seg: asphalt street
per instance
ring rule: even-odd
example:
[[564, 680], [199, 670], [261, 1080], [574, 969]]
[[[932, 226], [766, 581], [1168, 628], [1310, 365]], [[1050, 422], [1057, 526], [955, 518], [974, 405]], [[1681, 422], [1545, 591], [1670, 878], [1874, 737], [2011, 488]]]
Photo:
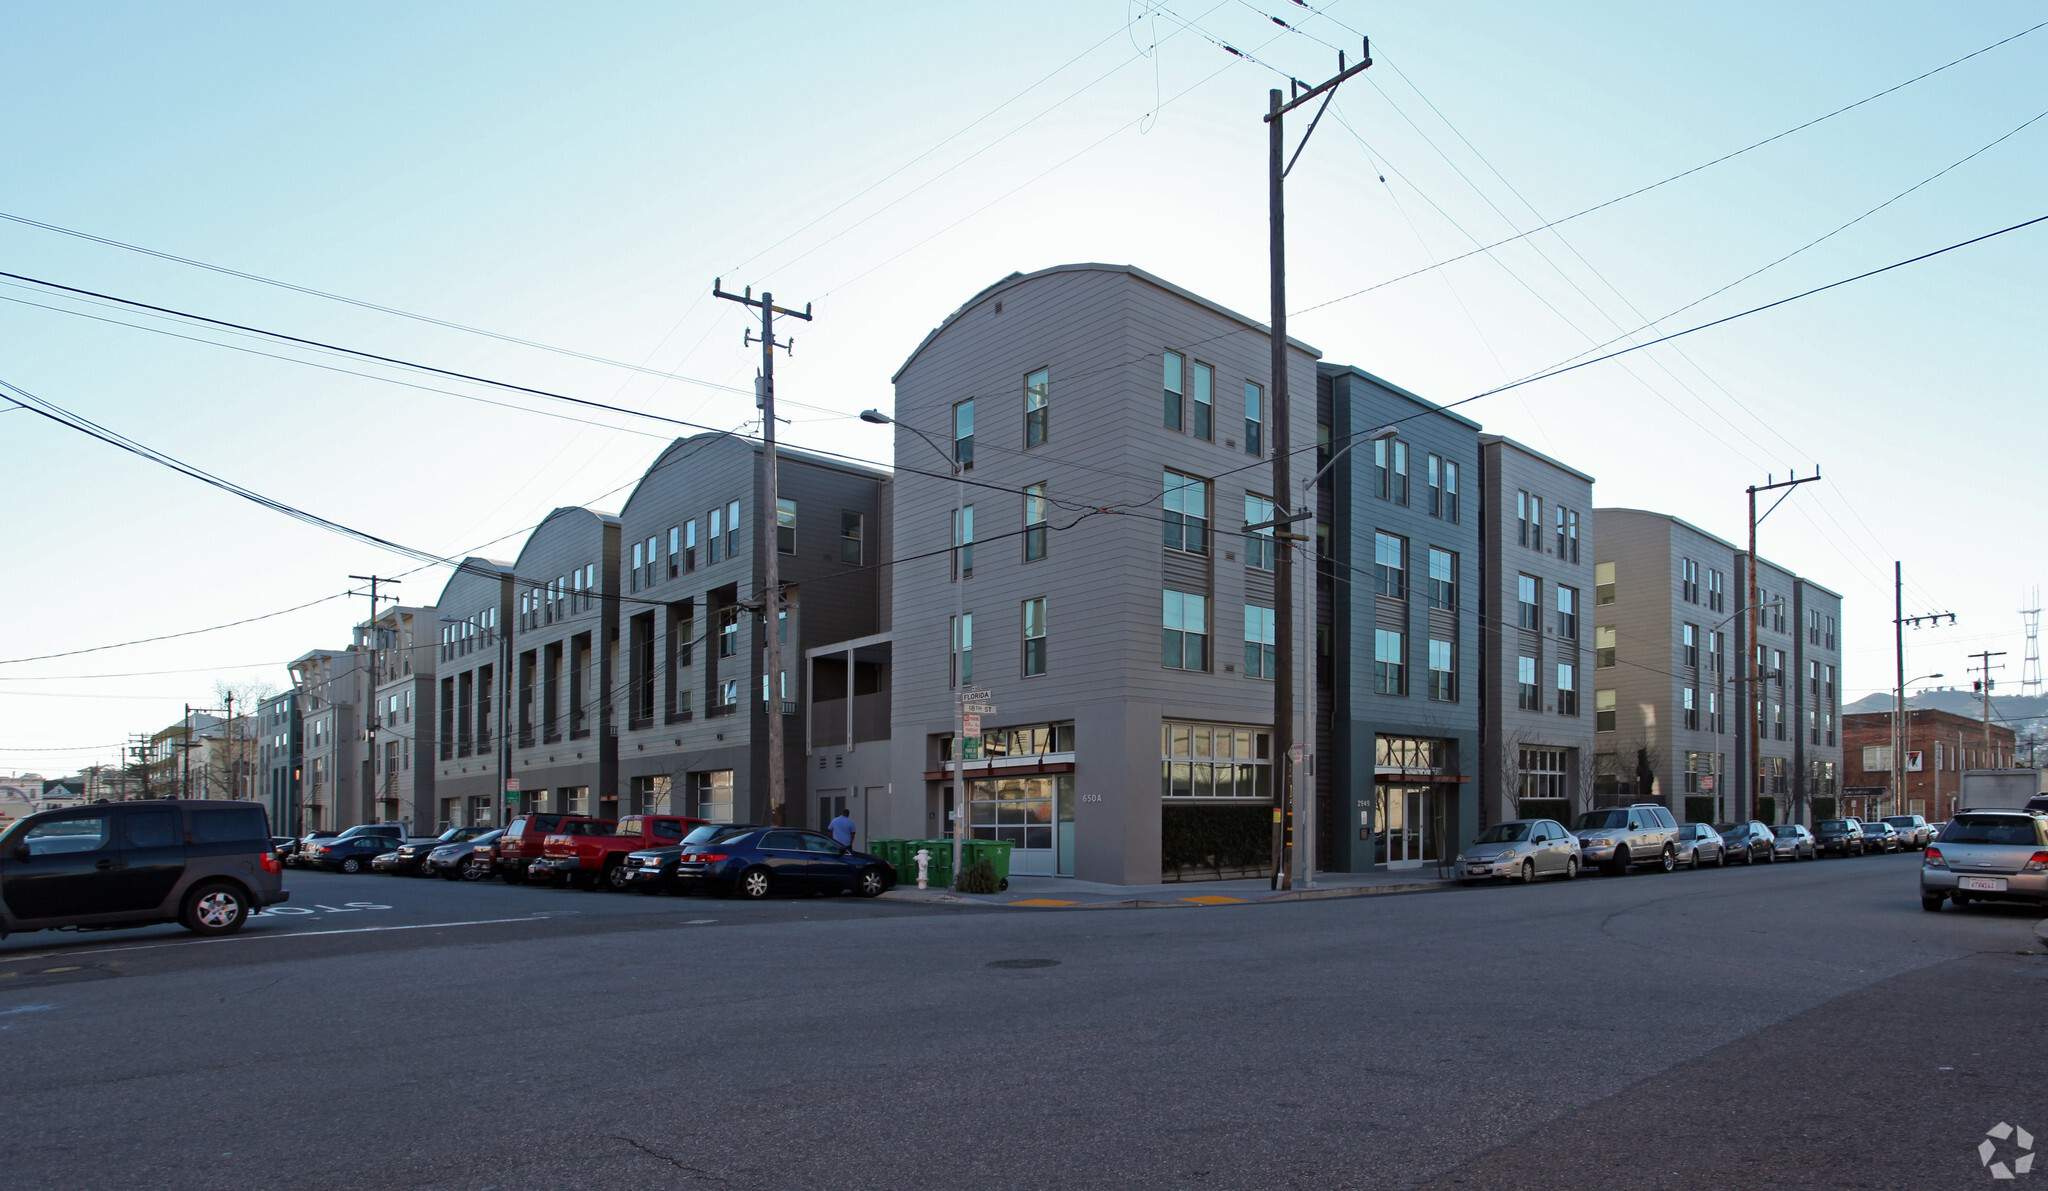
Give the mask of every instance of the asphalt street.
[[[9, 1187], [769, 1188], [1992, 1187], [1977, 1147], [2000, 1121], [2048, 1136], [2043, 1010], [2048, 1008], [2048, 960], [2023, 909], [1919, 910], [1913, 855], [1354, 899], [1171, 910], [1052, 910], [933, 906], [834, 898], [741, 902], [292, 873], [293, 913], [266, 915], [229, 940], [195, 941], [175, 930], [15, 937], [0, 944], [0, 1165]], [[2009, 1133], [1996, 1159], [2022, 1153]]]

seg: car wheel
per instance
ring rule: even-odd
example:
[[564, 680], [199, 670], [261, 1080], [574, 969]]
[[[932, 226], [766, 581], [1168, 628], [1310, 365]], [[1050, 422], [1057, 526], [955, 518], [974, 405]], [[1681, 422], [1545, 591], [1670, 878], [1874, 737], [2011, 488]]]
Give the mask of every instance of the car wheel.
[[885, 891], [887, 883], [884, 874], [879, 867], [871, 867], [861, 871], [856, 884], [855, 891], [858, 896], [869, 898], [877, 897]]
[[444, 880], [455, 882], [464, 879], [467, 865], [451, 865], [444, 867], [440, 873]]
[[747, 899], [756, 900], [767, 897], [771, 890], [772, 881], [770, 873], [765, 868], [749, 868], [741, 877], [738, 884], [738, 892]]
[[1607, 864], [1604, 871], [1609, 875], [1614, 876], [1626, 875], [1630, 869], [1628, 850], [1624, 847], [1618, 847], [1613, 856]]
[[1715, 865], [1717, 868], [1724, 867], [1726, 863], [1726, 851], [1725, 847], [1718, 850], [1716, 854]]
[[630, 878], [627, 869], [621, 864], [613, 864], [604, 871], [604, 882], [607, 888], [615, 892], [624, 892], [629, 888]]
[[1675, 849], [1672, 845], [1666, 844], [1662, 851], [1659, 865], [1662, 872], [1669, 873], [1674, 872], [1677, 866]]
[[1922, 894], [1921, 905], [1923, 910], [1929, 912], [1938, 912], [1943, 908], [1944, 897], [1938, 894], [1932, 895]]
[[1563, 873], [1563, 879], [1567, 881], [1575, 880], [1579, 873], [1579, 860], [1575, 855], [1567, 858], [1567, 863]]
[[1533, 883], [1535, 872], [1534, 859], [1525, 859], [1520, 866], [1519, 881], [1525, 884]]
[[355, 857], [349, 857], [341, 862], [341, 872], [348, 874], [356, 874], [361, 872], [363, 867], [362, 861]]
[[1776, 858], [1775, 847], [1766, 853], [1766, 863], [1770, 864], [1774, 864]]
[[226, 883], [217, 882], [198, 886], [188, 894], [181, 909], [179, 920], [186, 929], [200, 935], [215, 936], [230, 934], [240, 929], [248, 917], [249, 901], [242, 889]]
[[480, 881], [488, 878], [490, 874], [489, 862], [472, 859], [460, 868], [460, 878], [465, 881]]

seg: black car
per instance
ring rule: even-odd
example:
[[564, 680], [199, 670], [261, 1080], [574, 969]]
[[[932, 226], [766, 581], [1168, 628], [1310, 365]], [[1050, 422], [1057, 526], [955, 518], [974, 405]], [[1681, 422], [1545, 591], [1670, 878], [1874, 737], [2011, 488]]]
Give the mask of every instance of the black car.
[[394, 849], [389, 848], [373, 860], [373, 867], [393, 875], [412, 876], [422, 875], [427, 857], [434, 850], [444, 845], [469, 841], [491, 833], [494, 829], [484, 826], [451, 827], [432, 840], [401, 843]]
[[706, 825], [695, 829], [678, 850], [672, 885], [682, 892], [734, 894], [755, 900], [776, 892], [809, 893], [853, 892], [866, 897], [878, 896], [895, 885], [894, 869], [879, 857], [845, 847], [823, 833], [801, 829]]
[[716, 844], [761, 830], [753, 825], [707, 824], [692, 829], [680, 844], [631, 852], [621, 864], [624, 888], [650, 894], [666, 892], [689, 892], [702, 891], [696, 886], [681, 888], [676, 881], [680, 858], [686, 850]]
[[31, 814], [0, 835], [0, 935], [47, 929], [111, 929], [177, 922], [198, 934], [221, 935], [240, 929], [252, 910], [286, 901], [280, 860], [272, 849], [267, 815], [260, 803], [169, 799], [95, 804]]
[[1860, 822], [1854, 819], [1824, 819], [1816, 825], [1815, 834], [1818, 854], [1824, 856], [1835, 854], [1844, 856], [1861, 855], [1866, 851], [1865, 839]]
[[1903, 847], [1900, 834], [1891, 824], [1881, 821], [1862, 824], [1867, 852], [1888, 853], [1899, 851]]
[[1752, 820], [1744, 823], [1724, 823], [1714, 825], [1720, 830], [1728, 859], [1735, 860], [1747, 865], [1762, 861], [1768, 863], [1775, 860], [1775, 841], [1771, 829], [1759, 821]]
[[369, 870], [376, 857], [394, 851], [395, 843], [390, 836], [379, 834], [365, 834], [312, 841], [303, 846], [298, 859], [300, 867], [353, 874]]

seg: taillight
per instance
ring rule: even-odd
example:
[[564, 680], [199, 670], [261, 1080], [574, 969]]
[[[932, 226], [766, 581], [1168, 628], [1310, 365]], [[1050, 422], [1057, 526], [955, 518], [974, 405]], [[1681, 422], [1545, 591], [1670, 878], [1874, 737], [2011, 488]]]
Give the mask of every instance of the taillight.
[[261, 856], [260, 861], [263, 871], [270, 874], [281, 874], [283, 870], [282, 862], [275, 852], [266, 852]]
[[723, 861], [729, 858], [728, 854], [700, 853], [698, 854], [685, 854], [680, 858], [684, 861], [693, 862], [714, 863]]
[[[1923, 866], [1933, 868], [1947, 868], [1944, 857], [1938, 847], [1930, 845], [1923, 851]], [[2036, 856], [2037, 860], [2042, 854], [2037, 852]]]
[[2035, 872], [2048, 871], [2048, 850], [2036, 851], [2025, 866], [2024, 871]]

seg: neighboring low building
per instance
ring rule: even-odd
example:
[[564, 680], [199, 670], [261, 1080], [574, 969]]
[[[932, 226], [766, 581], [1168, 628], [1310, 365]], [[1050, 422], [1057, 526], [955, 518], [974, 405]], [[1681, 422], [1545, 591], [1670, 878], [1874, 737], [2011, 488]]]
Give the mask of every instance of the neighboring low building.
[[885, 809], [892, 775], [890, 728], [893, 644], [890, 634], [882, 633], [805, 650], [805, 763], [803, 770], [811, 824], [823, 828], [840, 812], [845, 812], [855, 821], [858, 841], [869, 840], [877, 807]]
[[507, 730], [506, 713], [512, 702], [512, 626], [518, 622], [518, 583], [511, 563], [472, 556], [463, 560], [438, 597], [439, 640], [432, 667], [439, 683], [433, 732], [417, 731], [425, 750], [421, 762], [435, 769], [436, 826], [494, 826], [505, 822], [507, 782], [518, 782], [511, 768], [512, 737]]
[[297, 836], [303, 831], [300, 819], [302, 761], [302, 719], [299, 713], [300, 700], [296, 691], [286, 691], [266, 699], [260, 704], [255, 720], [257, 764], [258, 799], [265, 804], [273, 832]]
[[289, 663], [302, 719], [302, 770], [294, 821], [299, 831], [341, 830], [373, 820], [363, 766], [363, 707], [366, 700], [367, 654], [352, 646], [344, 650], [314, 650]]
[[1893, 798], [1893, 712], [1853, 713], [1844, 716], [1844, 775], [1842, 799], [1836, 813], [1865, 819], [1897, 814], [1919, 814], [1934, 822], [1947, 821], [1957, 810], [1963, 771], [2006, 768], [2015, 765], [2016, 736], [2013, 728], [1991, 724], [1987, 746], [1985, 724], [1981, 719], [1929, 708], [1909, 708], [1905, 721], [1905, 787], [1903, 800]]

